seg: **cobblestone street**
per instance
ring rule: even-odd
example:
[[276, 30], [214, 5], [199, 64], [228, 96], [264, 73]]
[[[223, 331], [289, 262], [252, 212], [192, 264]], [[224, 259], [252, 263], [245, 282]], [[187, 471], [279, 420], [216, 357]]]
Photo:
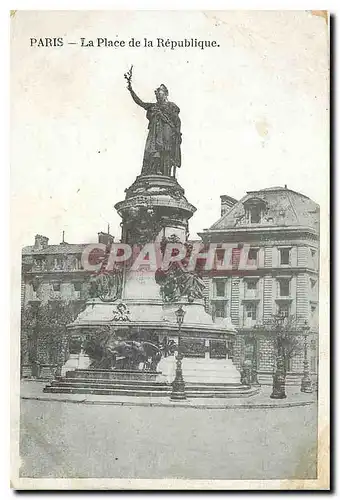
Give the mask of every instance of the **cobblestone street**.
[[49, 478], [53, 477], [76, 478], [148, 478], [152, 479], [169, 478], [200, 479], [293, 479], [315, 478], [316, 474], [317, 410], [316, 404], [301, 407], [250, 409], [211, 409], [86, 405], [53, 401], [21, 400], [21, 477]]

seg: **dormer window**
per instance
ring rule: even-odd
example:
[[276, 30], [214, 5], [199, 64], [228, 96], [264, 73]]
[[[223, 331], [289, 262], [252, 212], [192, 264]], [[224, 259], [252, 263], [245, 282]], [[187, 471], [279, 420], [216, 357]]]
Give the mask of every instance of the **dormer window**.
[[46, 258], [43, 256], [36, 256], [35, 260], [34, 258], [34, 263], [36, 268], [42, 270], [44, 270], [46, 266]]
[[261, 221], [261, 210], [259, 206], [255, 206], [250, 208], [250, 222], [253, 223], [260, 223]]
[[266, 211], [267, 207], [266, 202], [260, 198], [250, 198], [244, 202], [244, 206], [246, 214], [246, 218], [250, 224], [260, 224]]
[[57, 270], [61, 270], [63, 266], [63, 258], [61, 257], [58, 257], [54, 258], [54, 269]]

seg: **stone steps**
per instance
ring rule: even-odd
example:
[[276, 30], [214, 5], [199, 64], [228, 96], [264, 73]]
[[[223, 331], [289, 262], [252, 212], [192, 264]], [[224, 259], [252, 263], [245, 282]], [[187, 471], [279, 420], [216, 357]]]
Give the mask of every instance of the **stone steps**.
[[[137, 380], [109, 380], [82, 378], [74, 378], [70, 377], [61, 378], [53, 381], [44, 388], [45, 393], [91, 394], [102, 395], [125, 396], [165, 397], [170, 396], [172, 388], [171, 385], [163, 382], [157, 382]], [[186, 384], [186, 391], [187, 397], [207, 398], [216, 397], [220, 398], [231, 397], [247, 397], [257, 392], [257, 389], [252, 388], [238, 384], [189, 384]]]
[[[301, 385], [301, 380], [303, 376], [303, 374], [288, 374], [286, 378], [286, 385], [289, 386], [297, 386]], [[268, 373], [264, 374], [262, 373], [258, 374], [258, 380], [261, 385], [272, 385], [273, 383], [273, 375]], [[311, 377], [313, 382], [316, 380], [316, 376], [312, 375]]]
[[46, 386], [42, 392], [48, 393], [69, 394], [88, 394], [99, 395], [122, 396], [132, 396], [159, 397], [166, 396], [170, 394], [171, 390], [170, 388], [166, 391], [144, 390], [129, 389], [111, 388], [98, 388], [90, 387], [56, 386]]
[[[169, 390], [170, 384], [162, 383], [152, 383], [147, 382], [143, 383], [139, 381], [107, 381], [92, 379], [63, 379], [52, 381], [48, 387], [76, 387], [105, 388], [110, 388], [114, 389], [117, 388], [127, 390], [136, 389], [160, 391], [164, 391]], [[185, 385], [191, 392], [210, 391], [218, 392], [219, 391], [237, 392], [241, 389], [249, 386], [241, 386], [238, 384], [191, 384], [189, 383]]]
[[127, 371], [123, 370], [107, 370], [85, 369], [76, 369], [71, 371], [67, 371], [65, 376], [66, 378], [75, 379], [79, 378], [82, 379], [89, 379], [116, 380], [125, 381], [123, 382], [132, 381], [141, 381], [156, 382], [157, 378], [161, 375], [161, 372], [142, 372], [139, 370], [131, 370]]
[[80, 388], [84, 388], [88, 387], [92, 389], [102, 389], [100, 388], [116, 390], [117, 389], [130, 391], [131, 390], [140, 390], [161, 391], [165, 391], [169, 390], [169, 385], [165, 384], [148, 384], [150, 383], [142, 384], [138, 383], [132, 384], [126, 384], [125, 381], [116, 381], [112, 382], [110, 381], [82, 380], [78, 379], [74, 381], [56, 380], [52, 381], [50, 385], [51, 387]]
[[[136, 381], [128, 380], [110, 380], [79, 378], [71, 379], [73, 378], [62, 378], [51, 381], [51, 385], [61, 385], [59, 384], [76, 386], [77, 385], [91, 385], [89, 386], [97, 385], [101, 386], [134, 387], [166, 388], [172, 385], [164, 382], [157, 382], [149, 381], [147, 382], [135, 380]], [[186, 385], [194, 390], [198, 390], [202, 388], [214, 388], [215, 390], [228, 388], [228, 390], [237, 390], [240, 386], [240, 384], [208, 383], [201, 384], [199, 383], [187, 383]]]
[[[87, 394], [98, 395], [121, 396], [154, 397], [169, 397], [171, 393], [171, 386], [166, 390], [159, 391], [159, 390], [126, 389], [114, 388], [104, 388], [82, 387], [48, 386], [44, 388], [44, 393], [73, 394]], [[186, 388], [186, 394], [188, 398], [238, 398], [251, 396], [259, 392], [255, 388], [247, 388], [242, 389], [241, 387], [238, 391], [230, 392], [229, 390], [217, 391], [209, 389], [196, 391], [192, 391], [191, 388]]]

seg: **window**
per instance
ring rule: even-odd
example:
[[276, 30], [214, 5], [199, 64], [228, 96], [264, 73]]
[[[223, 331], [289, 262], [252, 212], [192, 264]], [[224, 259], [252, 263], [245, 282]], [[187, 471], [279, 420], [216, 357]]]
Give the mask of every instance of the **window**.
[[232, 268], [234, 269], [238, 269], [240, 260], [241, 248], [232, 248]]
[[257, 280], [255, 279], [251, 279], [246, 281], [247, 285], [247, 290], [257, 290]]
[[75, 264], [75, 268], [78, 270], [83, 270], [82, 262], [81, 261], [81, 257], [76, 257]]
[[63, 258], [59, 257], [58, 257], [54, 259], [54, 268], [56, 269], [60, 269], [58, 270], [62, 269], [63, 265]]
[[279, 293], [281, 297], [288, 297], [290, 294], [290, 280], [288, 279], [280, 279], [279, 282]]
[[315, 264], [316, 252], [316, 250], [312, 249], [310, 249], [311, 256], [313, 264]]
[[248, 252], [248, 264], [252, 265], [256, 265], [258, 260], [258, 249], [254, 248], [250, 248]]
[[44, 257], [36, 257], [34, 261], [36, 268], [44, 270], [46, 266], [46, 258]]
[[316, 313], [317, 309], [316, 305], [311, 305], [311, 318], [313, 321], [316, 317]]
[[219, 297], [224, 297], [225, 295], [225, 281], [223, 280], [216, 280], [215, 282], [216, 292], [216, 296]]
[[54, 282], [56, 283], [52, 283], [52, 287], [54, 292], [60, 292], [60, 283]]
[[221, 265], [223, 264], [225, 257], [226, 250], [224, 249], [217, 249], [216, 252], [216, 263], [219, 263]]
[[254, 224], [260, 224], [264, 215], [267, 211], [267, 204], [262, 198], [256, 197], [249, 198], [243, 203], [245, 211], [247, 223]]
[[280, 252], [280, 264], [283, 265], [289, 265], [290, 261], [290, 249], [288, 248], [283, 248], [279, 250]]
[[253, 223], [260, 223], [261, 221], [261, 207], [257, 205], [250, 208], [250, 222]]
[[250, 319], [255, 320], [257, 319], [257, 314], [256, 316], [257, 311], [257, 307], [256, 303], [247, 303], [245, 307], [245, 317]]
[[311, 278], [310, 281], [310, 285], [311, 291], [315, 291], [316, 287], [316, 280]]
[[316, 358], [315, 356], [311, 356], [310, 361], [310, 365], [311, 369], [310, 367], [312, 373], [316, 373], [317, 371], [317, 367]]
[[215, 305], [215, 317], [220, 318], [225, 318], [226, 316], [226, 310], [225, 303], [223, 302], [216, 302]]
[[74, 289], [76, 292], [80, 292], [81, 290], [81, 282], [74, 282], [73, 285], [74, 285]]
[[281, 316], [288, 317], [290, 312], [290, 308], [289, 304], [280, 304], [278, 308], [278, 314]]

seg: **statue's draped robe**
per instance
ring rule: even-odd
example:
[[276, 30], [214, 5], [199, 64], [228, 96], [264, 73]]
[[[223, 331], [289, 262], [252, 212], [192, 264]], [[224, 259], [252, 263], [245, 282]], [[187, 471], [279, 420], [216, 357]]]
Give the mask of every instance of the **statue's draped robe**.
[[131, 90], [131, 95], [136, 103], [147, 111], [146, 115], [149, 122], [148, 128], [149, 130], [146, 142], [143, 161], [142, 175], [155, 174], [171, 175], [171, 167], [177, 168], [181, 166], [181, 122], [179, 116], [180, 110], [177, 105], [171, 102], [167, 101], [163, 103], [146, 103], [140, 100], [138, 96]]

